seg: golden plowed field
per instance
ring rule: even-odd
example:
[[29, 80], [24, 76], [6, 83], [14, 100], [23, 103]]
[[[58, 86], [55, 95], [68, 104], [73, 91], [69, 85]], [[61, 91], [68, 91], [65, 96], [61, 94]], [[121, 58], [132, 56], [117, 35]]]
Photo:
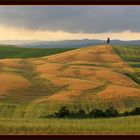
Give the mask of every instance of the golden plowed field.
[[140, 89], [138, 85], [132, 80], [128, 77], [123, 74], [123, 72], [134, 72], [133, 68], [129, 67], [127, 63], [125, 62], [118, 56], [114, 53], [112, 47], [109, 45], [102, 45], [100, 46], [95, 46], [87, 47], [58, 54], [46, 57], [40, 58], [39, 60], [35, 59], [30, 60], [36, 65], [36, 72], [44, 79], [51, 81], [55, 85], [59, 87], [65, 86], [68, 88], [63, 89], [48, 97], [43, 97], [45, 98], [34, 101], [36, 102], [44, 102], [49, 100], [54, 101], [71, 101], [79, 99], [85, 101], [84, 96], [85, 98], [86, 94], [91, 96], [87, 99], [92, 101], [97, 98], [105, 99], [109, 99], [131, 97], [140, 97]]
[[[31, 98], [31, 102], [39, 103], [43, 102], [52, 101], [58, 102], [69, 101], [83, 101], [81, 102], [91, 101], [91, 102], [97, 99], [100, 100], [110, 100], [118, 98], [121, 99], [128, 97], [140, 97], [140, 86], [128, 77], [123, 74], [123, 72], [132, 72], [135, 70], [132, 68], [117, 55], [113, 52], [112, 46], [108, 45], [101, 45], [99, 46], [92, 46], [78, 49], [45, 57], [28, 59], [0, 59], [0, 94], [4, 95], [8, 95], [12, 97], [12, 94], [17, 97], [23, 97]], [[15, 93], [12, 91], [16, 91]], [[37, 96], [34, 98], [32, 97]]]

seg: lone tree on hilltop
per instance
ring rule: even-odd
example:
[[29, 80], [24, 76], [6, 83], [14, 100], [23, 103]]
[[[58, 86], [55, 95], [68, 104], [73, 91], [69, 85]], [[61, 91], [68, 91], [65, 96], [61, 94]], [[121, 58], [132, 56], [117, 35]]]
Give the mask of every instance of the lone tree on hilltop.
[[110, 42], [110, 38], [108, 36], [107, 40], [107, 44], [111, 43]]

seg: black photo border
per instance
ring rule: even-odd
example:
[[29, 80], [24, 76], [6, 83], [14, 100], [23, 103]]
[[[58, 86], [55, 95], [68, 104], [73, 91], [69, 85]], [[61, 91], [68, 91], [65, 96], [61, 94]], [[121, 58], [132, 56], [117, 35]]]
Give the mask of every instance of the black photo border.
[[[139, 5], [140, 7], [140, 0], [0, 0], [0, 6], [3, 5], [10, 5], [8, 6], [17, 5]], [[140, 135], [0, 135], [0, 140], [97, 140], [130, 140], [140, 140]]]
[[140, 0], [0, 0], [0, 5], [140, 5]]
[[140, 5], [140, 0], [0, 0], [0, 5]]

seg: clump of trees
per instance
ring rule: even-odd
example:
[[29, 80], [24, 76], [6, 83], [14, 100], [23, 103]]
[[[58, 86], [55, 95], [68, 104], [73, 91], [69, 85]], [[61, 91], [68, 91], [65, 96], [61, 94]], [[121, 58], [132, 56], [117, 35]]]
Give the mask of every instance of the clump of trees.
[[70, 111], [66, 106], [62, 106], [59, 110], [59, 111], [51, 115], [47, 115], [42, 118], [72, 118], [70, 119], [75, 118], [75, 119], [90, 118], [105, 118], [118, 117], [125, 116], [136, 115], [140, 115], [140, 107], [137, 107], [129, 112], [128, 111], [121, 113], [118, 112], [118, 110], [112, 107], [110, 107], [103, 111], [102, 109], [96, 109], [92, 110], [88, 113], [87, 113], [82, 109], [81, 109], [76, 112]]
[[140, 115], [140, 107], [137, 107], [132, 110], [130, 111], [126, 111], [120, 115], [123, 116], [127, 116]]

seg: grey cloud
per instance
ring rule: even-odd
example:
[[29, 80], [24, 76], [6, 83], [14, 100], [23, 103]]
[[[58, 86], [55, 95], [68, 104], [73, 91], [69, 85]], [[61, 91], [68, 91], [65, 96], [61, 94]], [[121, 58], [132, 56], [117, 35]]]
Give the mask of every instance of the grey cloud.
[[53, 31], [64, 30], [62, 31], [75, 32], [98, 33], [107, 32], [119, 32], [123, 31], [128, 30], [135, 32], [140, 32], [140, 26], [139, 28], [140, 22], [140, 6], [1, 6], [0, 9], [0, 24], [8, 25], [12, 26], [21, 27], [37, 30], [39, 29], [43, 30], [45, 29]]

